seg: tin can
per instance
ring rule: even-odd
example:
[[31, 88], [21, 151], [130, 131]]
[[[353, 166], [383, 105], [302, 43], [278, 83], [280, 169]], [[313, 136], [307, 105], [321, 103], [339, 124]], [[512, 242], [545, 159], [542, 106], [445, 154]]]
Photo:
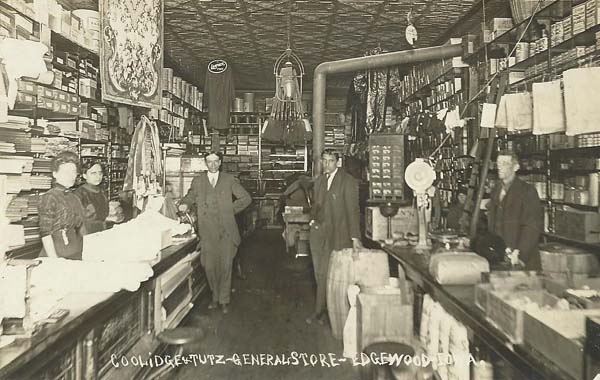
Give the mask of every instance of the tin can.
[[244, 103], [243, 107], [245, 112], [254, 112], [254, 109], [255, 97], [254, 93], [244, 93]]
[[244, 110], [244, 99], [242, 98], [235, 98], [234, 103], [233, 111], [236, 112], [243, 112]]
[[516, 62], [520, 62], [525, 60], [529, 58], [529, 54], [530, 44], [527, 42], [521, 42], [516, 45], [515, 58], [516, 56]]

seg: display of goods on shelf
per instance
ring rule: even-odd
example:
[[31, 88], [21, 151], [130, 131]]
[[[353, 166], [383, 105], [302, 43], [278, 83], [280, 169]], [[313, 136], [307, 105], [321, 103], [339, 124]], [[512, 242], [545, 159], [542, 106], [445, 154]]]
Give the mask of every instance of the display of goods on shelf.
[[[447, 77], [450, 77], [449, 83], [443, 85], [449, 87], [454, 86], [454, 90], [457, 91], [461, 88], [460, 83], [460, 78], [453, 78], [454, 74], [453, 69], [457, 68], [466, 67], [461, 58], [457, 57], [455, 58], [449, 58], [423, 65], [413, 66], [408, 74], [405, 75], [399, 87], [399, 98], [402, 103], [414, 95], [415, 95], [422, 89], [431, 85], [434, 86], [438, 85], [440, 81], [443, 83]], [[448, 43], [460, 43], [460, 39], [451, 39]], [[453, 80], [458, 79], [458, 83]], [[448, 88], [444, 87], [445, 91]]]
[[404, 168], [404, 143], [405, 135], [374, 134], [369, 137], [369, 161], [370, 195], [370, 200], [399, 200], [404, 199]]

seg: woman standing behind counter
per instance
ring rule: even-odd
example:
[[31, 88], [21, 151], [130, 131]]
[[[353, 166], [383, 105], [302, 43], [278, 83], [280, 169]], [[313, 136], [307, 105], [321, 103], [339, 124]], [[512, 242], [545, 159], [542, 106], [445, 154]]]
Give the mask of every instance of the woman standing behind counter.
[[86, 234], [97, 232], [106, 229], [106, 220], [109, 214], [109, 202], [105, 191], [100, 185], [103, 178], [103, 169], [100, 163], [92, 161], [88, 161], [82, 165], [82, 175], [86, 182], [78, 188], [75, 193], [79, 198], [84, 208], [84, 225]]
[[51, 169], [55, 182], [52, 188], [40, 197], [39, 214], [40, 233], [42, 237], [43, 249], [39, 256], [58, 257], [73, 259], [81, 259], [82, 255], [83, 241], [81, 230], [84, 219], [84, 209], [82, 203], [71, 188], [75, 184], [79, 160], [78, 156], [74, 152], [63, 151], [51, 160]]

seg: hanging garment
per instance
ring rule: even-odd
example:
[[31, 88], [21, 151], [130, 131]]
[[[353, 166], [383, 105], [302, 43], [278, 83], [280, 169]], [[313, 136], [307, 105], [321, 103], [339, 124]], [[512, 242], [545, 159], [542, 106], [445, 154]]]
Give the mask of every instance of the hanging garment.
[[534, 116], [533, 125], [533, 135], [540, 135], [566, 131], [565, 118], [565, 111], [561, 87], [561, 83], [558, 79], [557, 81], [534, 83], [532, 87], [533, 109]]
[[366, 125], [366, 103], [363, 102], [359, 88], [354, 86], [354, 78], [350, 84], [347, 99], [347, 108], [350, 113], [351, 111], [352, 118], [351, 137], [352, 135], [351, 141], [355, 142], [367, 140], [365, 125]]
[[139, 197], [158, 193], [162, 176], [162, 168], [160, 142], [158, 132], [158, 128], [155, 123], [143, 115], [133, 134], [129, 152], [127, 172], [125, 177], [123, 191], [134, 190]]
[[[366, 104], [366, 124], [365, 129], [367, 135], [383, 130], [385, 119], [385, 111], [387, 91], [390, 89], [397, 94], [400, 82], [400, 78], [397, 67], [391, 69], [370, 70], [359, 74], [354, 78], [354, 83], [355, 91], [361, 94], [362, 101]], [[380, 48], [375, 48], [367, 52], [364, 56], [377, 55], [386, 52]]]
[[224, 71], [216, 70], [210, 70], [215, 61], [210, 62], [206, 72], [204, 100], [208, 103], [208, 125], [210, 128], [223, 129], [228, 129], [230, 126], [230, 112], [235, 93], [234, 81], [231, 66], [223, 61], [218, 61], [226, 64]]
[[600, 67], [593, 67], [591, 68], [580, 68], [568, 70], [563, 73], [564, 95], [564, 99], [566, 119], [566, 135], [571, 136], [587, 133], [600, 132], [600, 97], [598, 97], [598, 88], [600, 88]]

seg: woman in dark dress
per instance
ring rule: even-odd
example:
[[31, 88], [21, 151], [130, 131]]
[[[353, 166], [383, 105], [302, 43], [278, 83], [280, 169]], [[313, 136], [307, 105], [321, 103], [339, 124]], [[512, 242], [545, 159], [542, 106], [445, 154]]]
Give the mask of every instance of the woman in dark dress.
[[78, 188], [75, 193], [80, 199], [84, 209], [84, 225], [86, 234], [97, 232], [106, 229], [106, 220], [109, 214], [109, 202], [106, 193], [100, 184], [103, 178], [103, 169], [101, 163], [90, 161], [83, 164], [82, 171], [82, 175], [86, 182]]
[[52, 173], [55, 180], [52, 189], [40, 196], [39, 215], [40, 232], [42, 237], [43, 249], [39, 256], [58, 257], [73, 259], [81, 259], [83, 244], [81, 229], [84, 218], [84, 210], [81, 201], [75, 194], [72, 187], [76, 182], [79, 159], [76, 153], [65, 151], [58, 154], [51, 162]]

